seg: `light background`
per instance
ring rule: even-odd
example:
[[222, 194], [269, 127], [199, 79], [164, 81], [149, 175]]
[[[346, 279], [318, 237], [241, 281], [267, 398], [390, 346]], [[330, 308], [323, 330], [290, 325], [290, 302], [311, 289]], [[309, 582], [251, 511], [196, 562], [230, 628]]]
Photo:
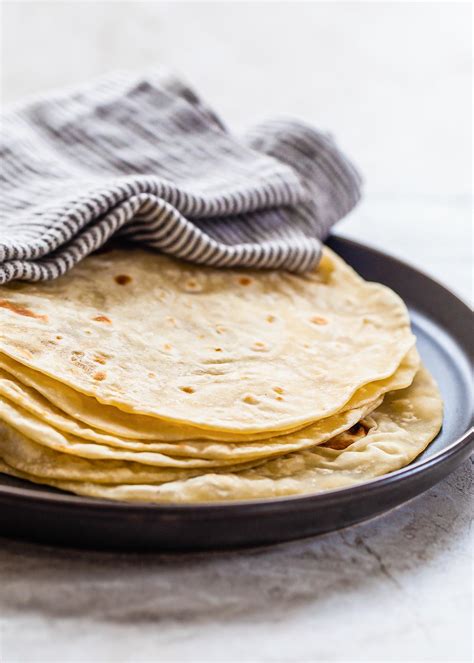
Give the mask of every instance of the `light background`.
[[[365, 174], [365, 200], [337, 229], [406, 259], [439, 278], [467, 298], [471, 297], [471, 191], [472, 115], [471, 8], [468, 3], [209, 3], [13, 2], [2, 4], [2, 95], [5, 103], [61, 85], [70, 85], [117, 68], [141, 69], [165, 63], [185, 75], [236, 131], [273, 114], [297, 115], [332, 133]], [[469, 661], [472, 607], [472, 543], [467, 529], [472, 516], [472, 471], [465, 465], [449, 478], [403, 508], [357, 528], [269, 550], [185, 556], [84, 553], [0, 540], [0, 658], [3, 663], [35, 662], [142, 663], [150, 661], [223, 662], [405, 661]]]

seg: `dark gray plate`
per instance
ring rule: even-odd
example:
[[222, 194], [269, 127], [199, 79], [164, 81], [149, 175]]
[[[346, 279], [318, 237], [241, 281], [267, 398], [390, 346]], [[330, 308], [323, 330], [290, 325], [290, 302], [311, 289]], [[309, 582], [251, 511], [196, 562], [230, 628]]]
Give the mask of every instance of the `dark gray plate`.
[[408, 306], [422, 358], [440, 385], [445, 405], [444, 425], [438, 437], [418, 459], [406, 468], [358, 486], [308, 496], [208, 505], [179, 506], [134, 505], [83, 498], [0, 475], [0, 534], [77, 546], [134, 549], [188, 550], [269, 544], [314, 535], [356, 523], [399, 505], [426, 490], [449, 473], [471, 453], [473, 445], [472, 420], [472, 386], [470, 368], [472, 353], [472, 314], [469, 308], [445, 288], [417, 270], [383, 253], [343, 238], [332, 238], [329, 245], [366, 278], [387, 284], [400, 294]]

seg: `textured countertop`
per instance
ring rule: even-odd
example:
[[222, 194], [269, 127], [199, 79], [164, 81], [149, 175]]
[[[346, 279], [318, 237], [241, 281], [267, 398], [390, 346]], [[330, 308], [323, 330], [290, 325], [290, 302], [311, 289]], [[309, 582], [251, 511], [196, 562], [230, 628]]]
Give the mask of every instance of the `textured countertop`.
[[[4, 9], [2, 90], [5, 101], [127, 65], [137, 68], [164, 61], [186, 73], [234, 126], [243, 127], [273, 111], [298, 115], [332, 130], [360, 166], [367, 182], [364, 202], [336, 230], [407, 260], [442, 281], [466, 299], [471, 299], [470, 97], [469, 6], [445, 4], [331, 3], [272, 6], [268, 3], [250, 5], [200, 4], [25, 2], [7, 4]], [[462, 662], [471, 660], [472, 542], [469, 529], [472, 511], [472, 464], [467, 462], [440, 484], [404, 506], [368, 523], [312, 539], [269, 548], [224, 553], [176, 555], [81, 552], [0, 539], [0, 663], [34, 663], [263, 662], [365, 661]]]

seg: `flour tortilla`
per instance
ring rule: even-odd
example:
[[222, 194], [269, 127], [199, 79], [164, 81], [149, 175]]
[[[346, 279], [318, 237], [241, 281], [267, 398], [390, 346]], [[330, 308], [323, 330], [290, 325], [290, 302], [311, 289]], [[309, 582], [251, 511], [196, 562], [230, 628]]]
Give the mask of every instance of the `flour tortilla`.
[[126, 412], [149, 415], [165, 421], [241, 434], [286, 430], [321, 419], [341, 410], [360, 386], [392, 376], [414, 343], [405, 306], [396, 294], [380, 284], [367, 283], [327, 248], [320, 268], [314, 274], [298, 275], [275, 271], [223, 270], [193, 266], [140, 248], [93, 254], [60, 279], [36, 284], [15, 283], [0, 287], [0, 353], [80, 392]]
[[[8, 373], [10, 379], [9, 392], [15, 381], [16, 385], [13, 400], [27, 402], [37, 412], [39, 407], [46, 419], [50, 420], [48, 412], [53, 414], [56, 427], [61, 422], [55, 415], [59, 414], [64, 425], [66, 419], [74, 420], [73, 426], [82, 432], [69, 431], [89, 438], [87, 431], [93, 428], [100, 435], [105, 434], [138, 440], [171, 442], [192, 439], [213, 439], [225, 442], [234, 442], [263, 439], [268, 438], [269, 432], [245, 434], [207, 429], [166, 421], [155, 417], [125, 412], [113, 406], [100, 403], [94, 398], [78, 392], [64, 384], [0, 354], [0, 370], [3, 377]], [[301, 424], [294, 428], [283, 431], [285, 433], [300, 429]], [[71, 423], [67, 423], [67, 430], [70, 430]], [[27, 388], [30, 394], [25, 399]], [[369, 394], [371, 385], [367, 385]]]
[[[19, 413], [25, 411], [31, 416], [43, 422], [43, 438], [56, 439], [59, 433], [48, 434], [46, 424], [74, 440], [72, 447], [78, 449], [80, 439], [100, 445], [138, 452], [156, 452], [160, 454], [217, 460], [237, 460], [267, 456], [292, 450], [295, 440], [305, 438], [296, 435], [292, 436], [290, 443], [286, 437], [288, 433], [256, 442], [251, 435], [247, 440], [239, 439], [237, 443], [227, 443], [225, 434], [221, 440], [211, 442], [198, 438], [191, 438], [185, 441], [165, 442], [160, 441], [169, 428], [169, 424], [165, 424], [163, 432], [160, 420], [149, 418], [155, 425], [156, 436], [154, 440], [139, 440], [122, 437], [100, 431], [64, 413], [53, 405], [34, 389], [23, 384], [12, 375], [0, 369], [0, 398], [11, 405], [9, 417], [2, 417], [14, 426], [24, 419]], [[419, 365], [419, 355], [414, 347], [404, 359], [394, 375], [384, 380], [372, 383], [359, 389], [346, 405], [347, 410], [361, 410], [360, 418], [365, 415], [363, 410], [371, 411], [382, 395], [388, 391], [403, 388], [411, 384]], [[343, 418], [334, 415], [319, 421], [321, 431], [328, 432], [342, 425]], [[26, 435], [39, 442], [38, 436], [20, 428]], [[190, 430], [185, 427], [178, 435], [190, 434]], [[87, 410], [81, 411], [81, 418], [87, 417]], [[126, 415], [139, 420], [140, 415]], [[96, 407], [98, 411], [101, 406], [97, 403]], [[60, 446], [64, 447], [64, 440]], [[200, 431], [197, 435], [203, 436]]]
[[312, 493], [339, 488], [366, 481], [401, 468], [417, 457], [437, 434], [442, 424], [442, 402], [438, 388], [426, 368], [421, 368], [410, 387], [387, 395], [381, 405], [362, 423], [368, 434], [339, 450], [337, 437], [332, 440], [333, 448], [318, 446], [281, 457], [238, 472], [214, 472], [158, 485], [147, 484], [103, 485], [89, 481], [62, 481], [40, 476], [12, 467], [4, 456], [3, 472], [86, 496], [133, 502], [160, 503], [190, 503], [265, 498]]
[[[25, 436], [16, 429], [0, 420], [0, 456], [9, 466], [32, 475], [40, 481], [52, 481], [59, 480], [101, 483], [140, 484], [144, 483], [157, 484], [185, 479], [202, 474], [205, 468], [186, 467], [184, 462], [178, 467], [166, 466], [159, 466], [149, 463], [108, 459], [86, 458], [56, 451], [50, 447], [38, 444]], [[249, 461], [236, 464], [226, 464], [224, 470], [229, 471], [255, 466], [260, 461]], [[211, 467], [213, 472], [222, 471], [222, 467]]]
[[[14, 458], [21, 458], [28, 462], [28, 457], [34, 455], [36, 468], [42, 465], [60, 468], [63, 477], [65, 469], [71, 465], [69, 456], [92, 459], [124, 461], [161, 467], [184, 468], [211, 468], [279, 455], [295, 450], [309, 447], [325, 442], [334, 436], [352, 427], [381, 403], [381, 399], [364, 407], [347, 411], [319, 421], [297, 432], [253, 444], [252, 448], [247, 445], [234, 445], [235, 451], [229, 450], [225, 458], [213, 460], [196, 457], [177, 457], [149, 450], [141, 451], [125, 449], [89, 442], [58, 430], [16, 405], [5, 399], [0, 399], [0, 452], [11, 465], [17, 466]], [[39, 445], [46, 448], [41, 462], [42, 451], [35, 447]], [[102, 468], [107, 474], [107, 462]], [[105, 475], [104, 481], [111, 482]]]

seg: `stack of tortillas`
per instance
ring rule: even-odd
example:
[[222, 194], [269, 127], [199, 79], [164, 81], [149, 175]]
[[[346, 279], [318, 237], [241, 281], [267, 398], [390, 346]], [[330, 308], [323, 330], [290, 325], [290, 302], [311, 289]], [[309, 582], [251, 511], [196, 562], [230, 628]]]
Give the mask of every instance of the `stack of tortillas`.
[[82, 495], [130, 501], [179, 503], [261, 498], [308, 493], [348, 486], [396, 470], [412, 461], [439, 432], [443, 405], [435, 382], [420, 363], [404, 302], [392, 291], [381, 284], [367, 283], [328, 248], [317, 270], [304, 276], [274, 271], [216, 269], [193, 266], [156, 253], [128, 247], [90, 256], [60, 279], [36, 284], [15, 282], [0, 288], [0, 471]]

